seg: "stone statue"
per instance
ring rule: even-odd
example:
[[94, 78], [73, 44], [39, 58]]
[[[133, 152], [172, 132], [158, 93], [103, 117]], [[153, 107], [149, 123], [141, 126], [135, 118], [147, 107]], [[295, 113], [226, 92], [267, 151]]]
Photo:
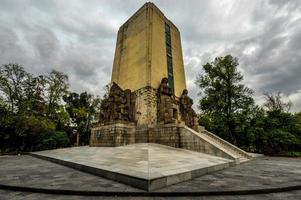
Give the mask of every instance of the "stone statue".
[[158, 122], [171, 123], [175, 122], [175, 119], [173, 115], [173, 105], [174, 99], [171, 88], [168, 85], [168, 80], [167, 78], [163, 78], [161, 81], [161, 83], [158, 89], [157, 102], [158, 100], [157, 114], [157, 118]]
[[180, 98], [180, 110], [182, 121], [184, 121], [187, 126], [192, 128], [196, 125], [196, 121], [195, 119], [197, 115], [196, 114], [192, 107], [193, 103], [193, 100], [189, 97], [188, 96], [188, 90], [186, 89], [184, 89]]
[[123, 91], [115, 82], [111, 87], [107, 98], [102, 101], [101, 107], [102, 111], [101, 122], [105, 123], [110, 122], [122, 121], [131, 122], [135, 122], [135, 116], [134, 118], [135, 108], [135, 103], [136, 95], [129, 90], [125, 90]]

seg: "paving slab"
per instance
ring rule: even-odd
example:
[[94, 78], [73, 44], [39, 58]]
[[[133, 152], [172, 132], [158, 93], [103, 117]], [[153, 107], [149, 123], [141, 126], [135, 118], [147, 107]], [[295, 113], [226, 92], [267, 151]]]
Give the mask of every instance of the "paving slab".
[[[147, 197], [132, 197], [131, 194], [138, 192], [143, 192], [142, 190], [117, 182], [57, 164], [25, 155], [19, 156], [0, 156], [0, 184], [50, 189], [84, 191], [105, 191], [114, 193], [117, 192], [129, 192], [129, 197], [122, 197], [118, 198], [101, 196], [93, 197], [78, 196], [41, 194], [37, 193], [23, 192], [4, 190], [0, 190], [0, 200], [13, 199], [103, 199], [166, 199], [162, 197], [157, 198]], [[155, 191], [171, 193], [178, 192], [227, 191], [254, 190], [258, 189], [277, 188], [296, 186], [301, 184], [301, 158], [268, 157], [264, 156], [253, 159], [249, 162], [199, 177], [183, 182], [165, 187]], [[183, 196], [174, 199], [230, 199], [270, 199], [301, 199], [301, 190], [294, 191], [266, 194], [225, 196], [201, 196], [195, 197]]]
[[118, 147], [77, 147], [60, 149], [35, 152], [31, 155], [90, 173], [114, 180], [131, 185], [135, 187], [150, 191], [173, 184], [188, 180], [207, 173], [220, 170], [234, 165], [235, 161], [192, 151], [170, 147], [162, 145], [149, 143], [136, 144]]

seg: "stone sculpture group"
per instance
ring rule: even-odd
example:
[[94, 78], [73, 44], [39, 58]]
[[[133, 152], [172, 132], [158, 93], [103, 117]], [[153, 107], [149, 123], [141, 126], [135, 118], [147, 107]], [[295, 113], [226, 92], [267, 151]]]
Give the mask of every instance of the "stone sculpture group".
[[110, 87], [109, 95], [104, 99], [101, 104], [101, 110], [102, 110], [100, 118], [102, 123], [107, 123], [120, 121], [129, 122], [134, 122], [135, 120], [135, 102], [136, 98], [135, 93], [131, 92], [132, 91], [128, 89], [126, 90], [122, 90], [116, 83], [112, 83], [114, 84]]
[[[192, 128], [197, 125], [196, 118], [196, 114], [192, 107], [193, 101], [188, 95], [188, 90], [184, 89], [180, 98], [174, 96], [171, 89], [168, 85], [168, 80], [166, 77], [161, 80], [161, 84], [157, 90], [157, 122], [165, 124], [173, 123], [177, 122], [178, 118], [178, 114], [180, 111], [180, 121], [183, 121], [187, 126]], [[135, 117], [135, 109], [136, 97], [135, 93], [128, 89], [123, 90], [115, 83], [113, 83], [106, 98], [102, 101], [101, 108], [102, 112], [100, 118], [102, 123], [111, 123], [119, 121], [122, 122], [136, 122]]]

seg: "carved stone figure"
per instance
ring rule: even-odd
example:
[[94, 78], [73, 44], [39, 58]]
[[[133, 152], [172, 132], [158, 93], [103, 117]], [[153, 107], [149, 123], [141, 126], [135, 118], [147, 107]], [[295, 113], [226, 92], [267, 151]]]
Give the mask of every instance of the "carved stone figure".
[[161, 81], [161, 83], [158, 89], [158, 95], [157, 99], [158, 103], [157, 112], [157, 118], [158, 122], [171, 123], [175, 122], [175, 119], [173, 115], [173, 107], [174, 97], [173, 97], [171, 88], [168, 85], [168, 80], [167, 78], [163, 78]]
[[184, 121], [187, 126], [193, 128], [196, 124], [195, 119], [197, 115], [196, 114], [192, 107], [193, 103], [193, 100], [189, 97], [188, 96], [188, 90], [184, 89], [180, 98], [180, 111], [182, 120]]
[[125, 121], [134, 122], [135, 120], [134, 114], [135, 112], [135, 101], [136, 97], [134, 93], [131, 92], [131, 90], [126, 90], [124, 91], [115, 83], [114, 82], [110, 89], [108, 96], [108, 98], [103, 100], [101, 107], [102, 111], [101, 122], [106, 123], [106, 122]]

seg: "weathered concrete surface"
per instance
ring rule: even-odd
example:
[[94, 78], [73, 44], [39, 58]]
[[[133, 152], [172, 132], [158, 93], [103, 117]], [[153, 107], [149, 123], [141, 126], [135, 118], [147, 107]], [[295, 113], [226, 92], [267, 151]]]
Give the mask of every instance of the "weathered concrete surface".
[[[225, 169], [225, 170], [217, 172], [164, 188], [158, 191], [180, 192], [183, 191], [189, 192], [198, 191], [210, 191], [254, 189], [285, 187], [301, 184], [301, 159], [274, 157], [258, 157], [246, 163]], [[0, 156], [0, 184], [18, 185], [32, 187], [81, 190], [100, 191], [122, 191], [139, 192], [140, 190], [133, 187], [95, 176], [53, 163], [28, 156]], [[15, 199], [24, 199], [28, 200], [43, 199], [135, 199], [167, 199], [165, 198], [125, 197], [121, 198], [99, 197], [64, 196], [28, 193], [0, 190], [0, 200]], [[254, 199], [258, 200], [265, 199], [284, 199], [289, 200], [294, 199], [301, 199], [301, 190], [295, 191], [260, 195], [226, 196], [198, 197], [181, 197], [172, 199], [215, 199], [219, 200], [226, 199]]]
[[159, 191], [184, 191], [189, 188], [189, 191], [200, 191], [239, 190], [247, 190], [269, 188], [289, 187], [290, 186], [301, 185], [301, 158], [269, 157], [262, 156], [253, 159], [249, 162], [214, 173], [210, 174], [179, 184], [170, 186]]
[[119, 191], [142, 191], [127, 185], [106, 179], [86, 173], [76, 170], [57, 164], [36, 158], [26, 155], [21, 156], [0, 156], [0, 184], [4, 184], [22, 186], [35, 187], [39, 187], [53, 189], [61, 189], [92, 190]]
[[37, 155], [55, 162], [97, 175], [128, 184], [146, 190], [152, 190], [164, 187], [173, 184], [191, 179], [208, 173], [226, 168], [234, 164], [234, 160], [225, 159], [205, 154], [157, 144], [147, 143], [139, 143], [141, 144], [136, 144], [118, 147], [78, 147], [36, 152], [32, 154], [37, 156]]
[[0, 196], [1, 200], [113, 200], [111, 199], [118, 200], [171, 200], [169, 199], [176, 200], [297, 200], [301, 199], [301, 190], [288, 192], [278, 193], [267, 194], [255, 195], [248, 195], [226, 196], [211, 196], [189, 197], [129, 197], [121, 197], [91, 196], [87, 196], [89, 197], [70, 195], [72, 196], [60, 195], [43, 194], [35, 193], [19, 192], [0, 190]]

